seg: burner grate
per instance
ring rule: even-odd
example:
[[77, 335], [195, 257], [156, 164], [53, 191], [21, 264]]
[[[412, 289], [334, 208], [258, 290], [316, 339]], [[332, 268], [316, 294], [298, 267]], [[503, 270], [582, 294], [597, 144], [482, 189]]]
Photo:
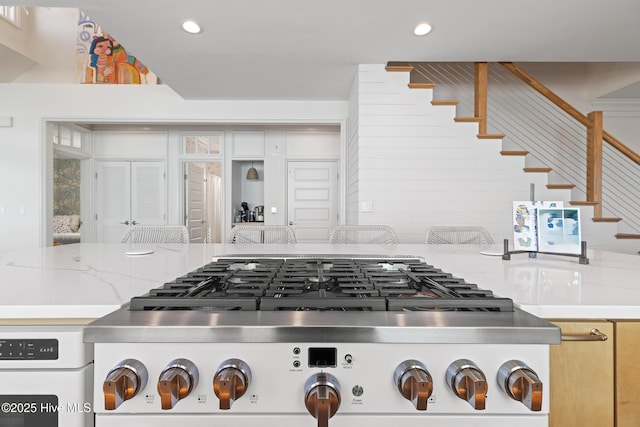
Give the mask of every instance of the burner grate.
[[132, 298], [130, 305], [130, 310], [197, 310], [220, 311], [236, 310], [299, 311], [514, 311], [511, 299], [495, 297], [491, 291], [485, 290], [434, 267], [418, 259], [373, 258], [363, 259], [298, 257], [289, 259], [255, 258], [222, 258], [208, 264], [140, 297]]

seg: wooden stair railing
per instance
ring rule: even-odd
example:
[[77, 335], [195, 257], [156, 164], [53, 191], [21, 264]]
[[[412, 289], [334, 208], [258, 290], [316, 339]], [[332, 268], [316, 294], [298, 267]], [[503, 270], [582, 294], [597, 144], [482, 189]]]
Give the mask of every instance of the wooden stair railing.
[[564, 111], [587, 128], [586, 172], [586, 201], [593, 205], [595, 218], [602, 218], [602, 174], [603, 140], [607, 142], [614, 148], [640, 166], [640, 156], [628, 147], [603, 130], [603, 119], [601, 111], [591, 112], [586, 116], [572, 106], [518, 66], [509, 62], [499, 62], [502, 66]]
[[[564, 100], [518, 66], [510, 62], [499, 62], [499, 64], [561, 109], [578, 122], [585, 126], [587, 131], [586, 166], [586, 201], [571, 203], [577, 205], [594, 206], [594, 221], [601, 222], [618, 222], [621, 218], [604, 218], [602, 203], [602, 179], [603, 141], [640, 166], [640, 155], [635, 152], [603, 129], [603, 117], [601, 111], [594, 111], [585, 115]], [[491, 135], [487, 133], [488, 71], [488, 62], [476, 62], [474, 66], [474, 117], [458, 117], [453, 120], [457, 122], [478, 122], [478, 139], [500, 139], [505, 137], [501, 134]], [[386, 67], [387, 71], [395, 71], [410, 72], [413, 78], [414, 67], [408, 63], [390, 63]], [[430, 82], [422, 81], [408, 84], [414, 88], [432, 88], [436, 86]], [[431, 105], [458, 105], [456, 100], [433, 100]], [[549, 184], [547, 188], [570, 189], [576, 186], [572, 184]], [[551, 168], [523, 168], [527, 172], [549, 172]], [[506, 151], [504, 155], [527, 155], [527, 151]], [[637, 238], [639, 235], [623, 234], [617, 234], [616, 238]]]

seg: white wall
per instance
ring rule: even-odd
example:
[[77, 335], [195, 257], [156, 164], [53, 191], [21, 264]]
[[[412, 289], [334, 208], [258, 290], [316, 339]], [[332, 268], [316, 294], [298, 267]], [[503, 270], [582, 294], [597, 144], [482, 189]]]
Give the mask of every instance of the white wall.
[[44, 221], [41, 221], [45, 204], [43, 191], [46, 167], [44, 120], [52, 120], [97, 123], [164, 122], [201, 124], [224, 123], [246, 123], [263, 124], [286, 123], [325, 123], [339, 124], [345, 121], [347, 112], [346, 102], [336, 101], [185, 101], [166, 86], [120, 85], [30, 84], [0, 84], [0, 117], [12, 117], [13, 127], [0, 127], [0, 250], [45, 246]]
[[346, 183], [346, 219], [345, 223], [351, 225], [359, 223], [358, 211], [359, 189], [359, 104], [359, 93], [360, 89], [359, 72], [356, 73], [349, 97], [348, 103], [349, 119], [347, 128], [348, 132], [347, 137], [345, 160], [346, 164], [346, 175], [345, 179]]
[[624, 99], [616, 100], [599, 100], [592, 103], [593, 110], [599, 110], [603, 111], [603, 118], [605, 130], [637, 153], [640, 153], [640, 100]]

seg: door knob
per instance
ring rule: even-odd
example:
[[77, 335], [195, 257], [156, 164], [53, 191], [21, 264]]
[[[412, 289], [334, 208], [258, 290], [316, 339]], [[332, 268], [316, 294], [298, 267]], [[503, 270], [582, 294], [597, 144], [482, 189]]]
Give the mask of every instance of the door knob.
[[134, 220], [134, 221], [131, 222], [132, 225], [137, 225], [138, 223], [138, 222]]
[[121, 222], [119, 223], [125, 225], [129, 225], [129, 221], [127, 220], [127, 221]]
[[293, 225], [293, 221], [289, 221], [289, 225]]

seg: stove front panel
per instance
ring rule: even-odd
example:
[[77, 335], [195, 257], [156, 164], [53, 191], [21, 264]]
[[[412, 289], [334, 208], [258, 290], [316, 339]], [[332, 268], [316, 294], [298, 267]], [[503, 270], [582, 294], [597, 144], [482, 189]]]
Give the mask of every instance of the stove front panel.
[[[140, 419], [131, 425], [143, 425], [144, 414], [176, 420], [175, 414], [207, 416], [219, 419], [251, 419], [253, 415], [279, 414], [288, 419], [307, 419], [306, 425], [315, 425], [305, 406], [305, 383], [315, 374], [322, 372], [331, 374], [339, 384], [340, 406], [329, 425], [349, 425], [349, 417], [376, 414], [390, 414], [414, 416], [420, 419], [457, 416], [492, 419], [498, 415], [536, 420], [543, 419], [546, 425], [548, 410], [548, 389], [549, 379], [548, 344], [428, 344], [330, 343], [320, 342], [312, 343], [97, 343], [95, 349], [94, 406], [98, 420]], [[523, 361], [538, 376], [543, 385], [542, 411], [533, 412], [519, 402], [507, 396], [498, 386], [498, 369], [509, 360]], [[148, 373], [148, 383], [132, 398], [125, 401], [113, 410], [105, 410], [103, 384], [109, 372], [124, 359], [135, 359], [145, 366]], [[447, 369], [455, 360], [471, 360], [486, 376], [487, 389], [485, 410], [475, 410], [467, 401], [455, 396], [446, 380]], [[193, 390], [170, 409], [162, 409], [158, 389], [160, 375], [170, 362], [177, 359], [189, 360], [197, 368], [199, 379]], [[401, 395], [394, 380], [394, 370], [408, 359], [421, 362], [432, 378], [433, 390], [425, 411], [418, 411], [411, 402]], [[244, 395], [235, 401], [228, 410], [221, 410], [213, 387], [214, 377], [222, 362], [228, 359], [240, 359], [251, 369], [251, 380]], [[116, 415], [130, 414], [134, 418], [121, 418]], [[230, 421], [227, 425], [250, 425], [254, 424], [236, 424]], [[372, 417], [373, 425], [377, 425], [378, 419]]]
[[[381, 414], [371, 415], [343, 414], [339, 412], [329, 420], [329, 427], [388, 427], [392, 426], [413, 427], [524, 427], [548, 427], [548, 416], [544, 414], [520, 416], [486, 415], [472, 417], [466, 416], [423, 414], [399, 414], [387, 415]], [[223, 426], [228, 427], [261, 427], [270, 426], [285, 427], [317, 427], [317, 421], [309, 415], [286, 414], [274, 415], [269, 414], [251, 415], [178, 415], [169, 416], [150, 414], [146, 416], [134, 415], [120, 415], [116, 417], [97, 413], [96, 420], [96, 427], [174, 427], [178, 426], [201, 427]]]

